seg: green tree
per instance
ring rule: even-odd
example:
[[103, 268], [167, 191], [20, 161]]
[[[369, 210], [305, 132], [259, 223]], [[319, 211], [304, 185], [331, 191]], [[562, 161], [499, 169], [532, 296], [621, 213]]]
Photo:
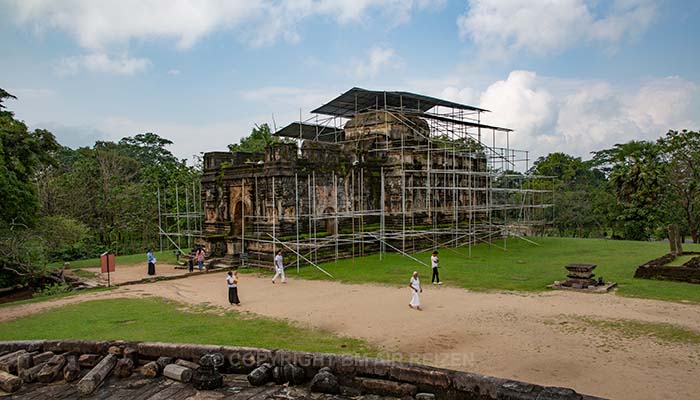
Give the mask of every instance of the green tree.
[[282, 142], [280, 138], [272, 135], [269, 125], [266, 122], [260, 125], [256, 125], [252, 130], [250, 135], [240, 139], [239, 144], [230, 144], [228, 147], [231, 152], [263, 152], [269, 144]]
[[660, 205], [663, 198], [663, 189], [665, 185], [665, 166], [662, 160], [660, 147], [655, 142], [641, 141], [631, 141], [624, 144], [616, 144], [613, 148], [594, 152], [593, 162], [608, 174], [610, 190], [614, 193], [616, 198], [615, 211], [618, 225], [626, 239], [635, 240], [645, 240], [657, 233], [662, 224], [663, 209]]
[[667, 209], [670, 222], [677, 222], [686, 228], [695, 243], [700, 242], [700, 132], [684, 130], [679, 132], [670, 130], [666, 135], [658, 140], [662, 156], [667, 165], [665, 172], [665, 180], [668, 190], [663, 191], [667, 197]]
[[47, 164], [52, 162], [52, 152], [58, 149], [58, 145], [53, 135], [49, 132], [41, 129], [30, 132], [24, 123], [15, 119], [13, 113], [5, 110], [4, 100], [16, 98], [4, 90], [0, 88], [0, 205], [0, 223], [20, 222], [30, 226], [34, 224], [36, 220], [38, 209], [37, 191], [34, 182], [36, 172], [41, 164]]
[[[550, 176], [555, 195], [554, 206], [554, 225], [561, 235], [586, 237], [595, 232], [599, 233], [603, 232], [608, 223], [607, 216], [605, 212], [605, 203], [600, 201], [601, 197], [606, 197], [602, 187], [606, 182], [604, 173], [592, 167], [591, 163], [561, 152], [557, 152], [538, 158], [529, 172], [532, 176]], [[540, 182], [535, 178], [535, 188], [543, 188]]]

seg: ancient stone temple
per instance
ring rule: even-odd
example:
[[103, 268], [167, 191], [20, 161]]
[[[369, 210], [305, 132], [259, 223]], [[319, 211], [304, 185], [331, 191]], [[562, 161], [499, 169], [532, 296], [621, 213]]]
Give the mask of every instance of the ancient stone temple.
[[263, 153], [210, 152], [205, 154], [202, 190], [205, 216], [203, 242], [212, 255], [223, 257], [231, 264], [270, 265], [275, 250], [282, 249], [290, 261], [302, 264], [315, 264], [322, 261], [377, 252], [394, 251], [406, 254], [429, 247], [467, 245], [527, 231], [546, 220], [547, 190], [530, 187], [528, 181], [537, 178], [513, 172], [518, 162], [527, 161], [527, 152], [497, 146], [497, 135], [507, 146], [510, 130], [480, 123], [481, 114], [487, 110], [411, 93], [375, 91], [354, 88], [312, 112], [318, 116], [313, 123], [295, 122], [274, 133], [284, 141], [268, 146]]

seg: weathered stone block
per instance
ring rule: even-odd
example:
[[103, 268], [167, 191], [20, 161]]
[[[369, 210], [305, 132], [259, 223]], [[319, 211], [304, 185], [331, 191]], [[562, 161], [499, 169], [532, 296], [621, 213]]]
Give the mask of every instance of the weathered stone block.
[[355, 378], [355, 384], [365, 393], [376, 394], [386, 396], [402, 397], [407, 396], [411, 397], [415, 395], [417, 391], [417, 387], [415, 385], [407, 383], [402, 383], [388, 380], [368, 378]]
[[315, 375], [310, 384], [310, 388], [312, 392], [318, 392], [330, 394], [336, 394], [340, 393], [340, 386], [337, 378], [329, 370], [321, 369], [319, 373]]

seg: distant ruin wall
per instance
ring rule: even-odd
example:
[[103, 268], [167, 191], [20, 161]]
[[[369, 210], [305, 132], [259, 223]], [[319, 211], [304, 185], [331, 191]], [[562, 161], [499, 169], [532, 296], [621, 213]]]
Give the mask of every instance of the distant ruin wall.
[[[634, 278], [652, 279], [665, 280], [700, 284], [700, 268], [694, 266], [697, 262], [698, 256], [681, 266], [667, 266], [667, 264], [673, 261], [678, 256], [672, 252], [639, 266], [635, 272]], [[700, 255], [700, 252], [684, 252], [678, 255]]]

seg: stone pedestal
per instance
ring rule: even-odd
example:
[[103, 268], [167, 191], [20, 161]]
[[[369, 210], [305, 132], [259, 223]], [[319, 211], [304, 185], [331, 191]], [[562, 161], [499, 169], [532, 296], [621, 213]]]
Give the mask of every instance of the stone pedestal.
[[580, 289], [584, 289], [590, 286], [596, 286], [596, 281], [592, 278], [595, 276], [592, 271], [597, 267], [597, 265], [589, 264], [571, 264], [564, 267], [568, 270], [567, 280], [561, 284], [564, 286]]

